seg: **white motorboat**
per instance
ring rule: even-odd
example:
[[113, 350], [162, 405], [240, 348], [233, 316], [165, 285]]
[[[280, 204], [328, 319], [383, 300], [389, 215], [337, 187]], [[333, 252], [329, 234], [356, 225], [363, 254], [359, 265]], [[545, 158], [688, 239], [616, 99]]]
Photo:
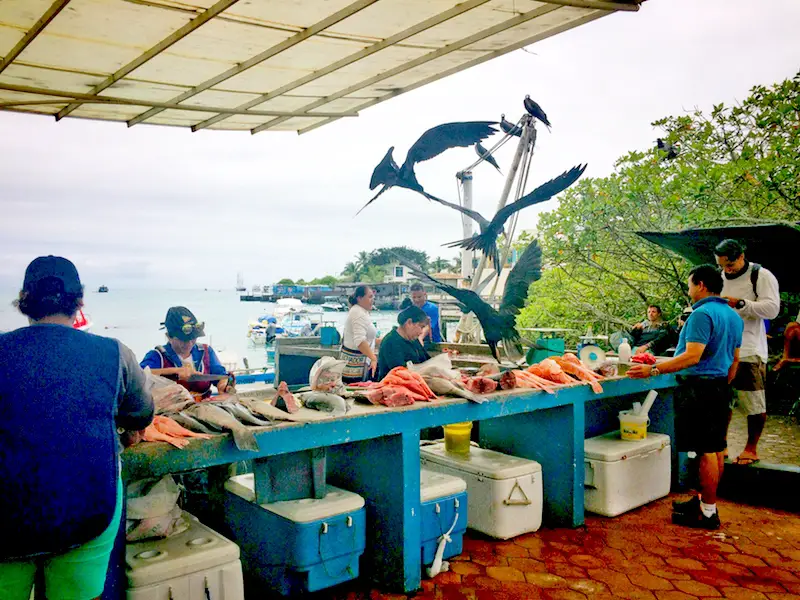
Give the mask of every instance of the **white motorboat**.
[[325, 296], [324, 301], [320, 306], [323, 311], [330, 312], [343, 312], [348, 310], [348, 307], [344, 303], [340, 301], [338, 296]]

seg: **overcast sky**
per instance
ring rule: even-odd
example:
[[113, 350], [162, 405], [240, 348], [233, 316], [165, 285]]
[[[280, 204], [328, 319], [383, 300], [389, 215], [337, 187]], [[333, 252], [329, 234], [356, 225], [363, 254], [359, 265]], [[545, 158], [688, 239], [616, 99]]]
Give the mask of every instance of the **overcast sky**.
[[[391, 190], [355, 219], [353, 215], [369, 197], [370, 172], [392, 144], [399, 163], [410, 145], [429, 127], [455, 120], [496, 120], [502, 112], [514, 121], [523, 113], [522, 100], [528, 93], [544, 107], [553, 125], [552, 134], [541, 128], [529, 185], [534, 186], [579, 162], [588, 162], [587, 176], [605, 176], [622, 153], [651, 146], [658, 134], [649, 124], [657, 118], [744, 98], [751, 86], [790, 78], [800, 67], [800, 3], [795, 0], [648, 0], [638, 13], [617, 13], [527, 48], [531, 53], [520, 50], [363, 111], [357, 119], [343, 119], [302, 136], [292, 133], [203, 132], [66, 119], [56, 124], [52, 118], [0, 112], [0, 287], [18, 287], [28, 261], [40, 254], [62, 254], [76, 263], [88, 288], [104, 284], [117, 288], [230, 288], [241, 270], [248, 285], [338, 273], [358, 251], [403, 244], [451, 259], [456, 253], [440, 244], [462, 237], [459, 215], [405, 190]], [[455, 173], [474, 161], [472, 149], [458, 149], [418, 166], [417, 174], [430, 192], [456, 202]], [[495, 205], [504, 179], [489, 165], [475, 168], [475, 207], [488, 216]], [[538, 211], [536, 206], [522, 214], [521, 228], [534, 227]], [[514, 150], [508, 143], [497, 158], [506, 169]], [[540, 209], [553, 210], [555, 200]]]

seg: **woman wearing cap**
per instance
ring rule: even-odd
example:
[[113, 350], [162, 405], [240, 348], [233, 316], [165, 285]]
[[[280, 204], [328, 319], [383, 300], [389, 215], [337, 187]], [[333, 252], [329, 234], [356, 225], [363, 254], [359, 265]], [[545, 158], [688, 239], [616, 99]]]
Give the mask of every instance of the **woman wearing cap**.
[[349, 297], [348, 301], [351, 306], [344, 327], [340, 359], [347, 361], [342, 376], [344, 383], [364, 381], [368, 368], [373, 376], [377, 368], [377, 359], [374, 349], [377, 335], [377, 331], [372, 322], [369, 311], [373, 308], [375, 293], [371, 287], [362, 284], [355, 289], [353, 295]]
[[[227, 375], [227, 370], [220, 362], [212, 347], [206, 344], [197, 345], [196, 339], [204, 336], [204, 323], [199, 323], [191, 311], [181, 306], [169, 308], [163, 325], [166, 330], [168, 341], [167, 346], [157, 346], [146, 354], [140, 364], [141, 368], [149, 367], [154, 375], [159, 375], [175, 380], [193, 393], [204, 397], [211, 394], [211, 381], [190, 381], [192, 374], [219, 375]], [[224, 378], [215, 383], [220, 394], [227, 389], [228, 379]]]
[[122, 518], [123, 499], [117, 426], [133, 432], [144, 429], [153, 419], [153, 403], [132, 351], [114, 339], [97, 336], [72, 328], [75, 317], [83, 303], [83, 289], [75, 266], [65, 258], [51, 256], [36, 258], [26, 270], [23, 286], [16, 304], [31, 324], [0, 336], [0, 483], [0, 597], [4, 600], [28, 600], [38, 568], [42, 571], [48, 599], [91, 600], [103, 593], [110, 557]]
[[425, 328], [430, 322], [428, 315], [420, 308], [416, 306], [411, 306], [400, 312], [397, 317], [398, 325], [388, 334], [381, 341], [378, 363], [378, 379], [383, 379], [390, 370], [399, 366], [404, 366], [409, 362], [416, 364], [426, 361], [430, 358], [419, 339]]

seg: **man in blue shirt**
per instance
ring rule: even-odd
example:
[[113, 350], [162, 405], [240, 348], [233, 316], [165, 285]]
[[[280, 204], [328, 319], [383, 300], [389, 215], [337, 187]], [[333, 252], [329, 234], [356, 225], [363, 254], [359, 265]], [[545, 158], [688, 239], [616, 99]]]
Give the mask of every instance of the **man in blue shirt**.
[[681, 331], [674, 358], [655, 365], [635, 365], [627, 372], [630, 378], [643, 378], [665, 373], [680, 372], [674, 398], [676, 442], [679, 452], [697, 452], [701, 495], [686, 502], [673, 502], [673, 523], [704, 529], [719, 529], [720, 522], [716, 507], [716, 494], [723, 467], [726, 444], [727, 417], [732, 396], [731, 382], [736, 374], [744, 322], [720, 295], [723, 285], [722, 276], [715, 266], [709, 264], [696, 267], [689, 273], [688, 292], [693, 304], [693, 310]]
[[437, 305], [432, 303], [427, 300], [427, 295], [422, 284], [418, 282], [411, 285], [410, 289], [411, 295], [411, 300], [413, 304], [424, 311], [430, 320], [430, 326], [425, 329], [423, 333], [423, 337], [425, 345], [431, 342], [438, 343], [442, 343], [442, 337], [440, 327], [440, 320], [439, 309]]

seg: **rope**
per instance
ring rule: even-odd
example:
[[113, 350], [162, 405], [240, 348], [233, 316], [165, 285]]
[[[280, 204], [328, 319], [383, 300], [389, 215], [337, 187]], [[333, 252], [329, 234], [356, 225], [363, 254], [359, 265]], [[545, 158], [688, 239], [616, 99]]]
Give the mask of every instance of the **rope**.
[[426, 570], [428, 577], [433, 578], [441, 572], [449, 569], [449, 563], [443, 561], [443, 555], [447, 543], [452, 542], [450, 535], [454, 530], [459, 518], [459, 514], [456, 510], [453, 523], [449, 530], [439, 538], [438, 544], [434, 560], [430, 568]]

